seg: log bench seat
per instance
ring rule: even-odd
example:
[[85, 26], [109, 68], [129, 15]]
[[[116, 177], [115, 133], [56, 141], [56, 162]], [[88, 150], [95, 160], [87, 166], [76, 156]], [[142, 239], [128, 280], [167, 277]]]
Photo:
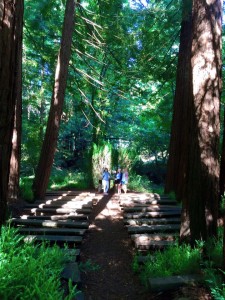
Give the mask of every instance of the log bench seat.
[[86, 229], [89, 227], [89, 223], [85, 221], [81, 221], [61, 220], [57, 221], [47, 220], [26, 220], [14, 218], [12, 219], [10, 219], [10, 223], [14, 225], [36, 226], [49, 227], [62, 227], [77, 228], [81, 228]]
[[51, 220], [55, 221], [60, 220], [86, 220], [86, 222], [89, 218], [88, 215], [76, 214], [64, 214], [60, 215], [46, 215], [38, 216], [22, 215], [21, 218], [24, 219], [28, 219], [45, 220]]
[[201, 282], [203, 280], [203, 276], [201, 275], [191, 274], [189, 275], [180, 275], [167, 277], [151, 278], [149, 280], [150, 289], [155, 292], [164, 291], [175, 289], [184, 285], [189, 285], [193, 286], [197, 283]]
[[180, 229], [180, 225], [174, 224], [171, 225], [169, 224], [165, 225], [154, 225], [132, 226], [128, 225], [127, 227], [129, 235], [130, 234], [139, 233], [145, 233], [162, 232], [170, 232], [179, 231]]
[[177, 205], [177, 202], [173, 200], [169, 200], [153, 199], [149, 199], [145, 200], [121, 200], [120, 203], [121, 206], [128, 207], [132, 205], [164, 205]]
[[165, 212], [169, 211], [176, 212], [181, 212], [181, 208], [180, 207], [172, 206], [167, 206], [149, 205], [144, 205], [140, 206], [140, 205], [138, 206], [128, 207], [124, 207], [123, 209], [125, 213], [134, 212]]
[[147, 218], [157, 218], [168, 217], [180, 216], [181, 214], [181, 212], [179, 211], [156, 211], [152, 212], [140, 212], [124, 213], [124, 218], [129, 219]]
[[76, 208], [78, 209], [74, 208], [32, 208], [31, 207], [30, 212], [38, 215], [39, 214], [67, 214], [71, 213], [84, 214], [90, 214], [92, 210], [92, 209], [83, 208], [85, 209]]
[[136, 219], [124, 219], [124, 223], [130, 225], [140, 225], [147, 224], [145, 225], [168, 224], [180, 224], [180, 218], [151, 218], [138, 218]]
[[27, 242], [33, 241], [36, 242], [48, 241], [52, 243], [68, 244], [72, 243], [76, 245], [77, 247], [80, 243], [81, 244], [83, 238], [81, 237], [83, 236], [67, 236], [49, 235], [28, 235], [24, 237], [24, 241]]
[[27, 228], [19, 228], [18, 231], [19, 233], [24, 234], [34, 234], [39, 235], [43, 234], [48, 235], [56, 235], [54, 234], [61, 235], [75, 235], [82, 236], [85, 234], [86, 230], [87, 229], [75, 228], [33, 228], [29, 227]]

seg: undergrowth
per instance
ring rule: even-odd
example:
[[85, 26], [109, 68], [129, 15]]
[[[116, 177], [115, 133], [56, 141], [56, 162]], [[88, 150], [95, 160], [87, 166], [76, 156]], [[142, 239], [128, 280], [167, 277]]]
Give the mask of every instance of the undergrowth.
[[49, 188], [54, 190], [71, 189], [77, 189], [79, 190], [88, 189], [90, 180], [88, 175], [82, 172], [80, 172], [72, 170], [58, 169], [54, 169], [54, 170], [51, 175], [49, 184]]
[[149, 278], [166, 277], [175, 275], [196, 274], [202, 274], [206, 285], [211, 291], [211, 293], [215, 300], [225, 300], [225, 285], [223, 281], [225, 274], [222, 270], [223, 262], [223, 229], [219, 227], [219, 234], [218, 239], [209, 239], [207, 242], [197, 241], [195, 247], [193, 248], [189, 245], [184, 244], [180, 245], [177, 243], [161, 251], [157, 251], [152, 255], [150, 254], [146, 256], [145, 264], [140, 265], [138, 261], [138, 255], [136, 255], [133, 261], [133, 271], [138, 273], [143, 284], [147, 287]]
[[174, 245], [169, 247], [163, 251], [156, 251], [153, 257], [149, 255], [143, 267], [139, 270], [135, 261], [133, 267], [135, 271], [140, 271], [140, 278], [144, 285], [147, 286], [149, 278], [162, 277], [166, 277], [174, 275], [197, 273], [201, 272], [200, 271], [201, 255], [201, 248], [197, 247], [193, 249], [188, 245], [179, 246], [178, 243]]
[[163, 192], [163, 191], [162, 187], [159, 186], [154, 184], [145, 176], [138, 175], [134, 173], [129, 174], [129, 178], [128, 189], [136, 192], [140, 192], [157, 193], [162, 194]]
[[42, 243], [40, 246], [36, 245], [32, 242], [24, 243], [22, 236], [18, 234], [17, 229], [3, 226], [1, 229], [0, 244], [0, 299], [5, 300], [15, 299], [28, 300], [32, 299], [49, 300], [61, 300], [59, 299], [69, 300], [73, 299], [77, 293], [76, 287], [69, 283], [69, 291], [67, 296], [63, 295], [63, 291], [61, 287], [60, 277], [64, 264], [64, 260], [65, 258], [61, 250], [58, 246], [48, 247], [47, 243]]

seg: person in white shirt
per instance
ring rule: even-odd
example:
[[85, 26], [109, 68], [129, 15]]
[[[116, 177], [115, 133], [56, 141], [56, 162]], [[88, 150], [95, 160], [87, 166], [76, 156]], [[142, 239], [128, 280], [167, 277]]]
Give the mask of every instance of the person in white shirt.
[[105, 168], [102, 175], [102, 184], [104, 195], [108, 195], [109, 183], [110, 177], [110, 173], [109, 173], [107, 168]]

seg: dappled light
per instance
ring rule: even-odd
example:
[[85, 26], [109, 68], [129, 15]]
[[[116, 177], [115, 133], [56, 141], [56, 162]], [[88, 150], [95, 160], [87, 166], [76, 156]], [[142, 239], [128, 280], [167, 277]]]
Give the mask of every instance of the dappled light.
[[[0, 243], [15, 241], [16, 248], [23, 244], [39, 249], [45, 244], [47, 251], [52, 248], [63, 269], [58, 268], [57, 278], [61, 280], [51, 292], [54, 299], [77, 299], [76, 289], [82, 289], [82, 297], [89, 300], [149, 300], [164, 297], [163, 291], [171, 288], [170, 298], [175, 289], [177, 294], [173, 299], [182, 299], [181, 284], [195, 281], [197, 288], [207, 282], [214, 298], [225, 297], [225, 291], [217, 281], [218, 269], [225, 269], [224, 262], [220, 262], [222, 249], [225, 256], [225, 233], [219, 251], [211, 240], [221, 235], [218, 224], [223, 224], [225, 179], [225, 135], [223, 113], [224, 106], [222, 49], [224, 45], [222, 16], [223, 10], [221, 0], [193, 1], [168, 0], [62, 1], [31, 1], [27, 0], [15, 1], [2, 0], [0, 4], [0, 110], [0, 224], [2, 236], [18, 235], [15, 239], [3, 238]], [[10, 267], [24, 254], [4, 250], [2, 245], [2, 278], [0, 282], [0, 299], [15, 299], [19, 297], [42, 299], [41, 293], [47, 294], [46, 287], [50, 282], [42, 278], [41, 287], [34, 281], [34, 289], [21, 290], [24, 284], [14, 276], [21, 277], [18, 267]], [[26, 274], [36, 274], [41, 277], [41, 268], [32, 270], [32, 262], [22, 266]], [[162, 270], [155, 268], [157, 255], [166, 267]], [[183, 249], [189, 254], [194, 253], [192, 262], [184, 259]], [[13, 287], [9, 292], [16, 293], [7, 295], [6, 286]], [[12, 277], [5, 273], [4, 268], [12, 272]], [[53, 290], [59, 290], [60, 296], [56, 297]], [[209, 276], [202, 281], [203, 273]]]

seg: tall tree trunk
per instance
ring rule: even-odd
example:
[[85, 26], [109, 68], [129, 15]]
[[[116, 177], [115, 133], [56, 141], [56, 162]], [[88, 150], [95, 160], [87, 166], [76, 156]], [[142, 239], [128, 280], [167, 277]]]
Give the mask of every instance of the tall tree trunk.
[[46, 131], [44, 140], [38, 165], [36, 171], [33, 187], [34, 194], [35, 198], [43, 198], [45, 194], [49, 180], [51, 169], [53, 164], [55, 151], [56, 149], [60, 123], [62, 112], [65, 94], [68, 70], [70, 55], [71, 57], [71, 48], [73, 32], [74, 28], [75, 8], [75, 0], [67, 0], [66, 5], [64, 21], [62, 33], [61, 45], [58, 57], [57, 65], [55, 73], [55, 80], [50, 109]]
[[224, 110], [224, 127], [223, 132], [222, 149], [221, 157], [220, 168], [220, 196], [223, 196], [225, 191], [225, 108]]
[[0, 115], [0, 226], [5, 223], [6, 218], [7, 208], [8, 186], [11, 153], [12, 147], [12, 140], [14, 120], [14, 115], [16, 100], [16, 94], [15, 90], [18, 85], [18, 72], [17, 68], [19, 64], [17, 58], [20, 54], [21, 41], [19, 41], [22, 35], [18, 32], [21, 27], [22, 22], [23, 0], [4, 0], [0, 2], [0, 108], [1, 106]]
[[16, 28], [18, 36], [17, 37], [18, 41], [16, 43], [16, 51], [17, 55], [16, 62], [15, 66], [17, 71], [17, 75], [15, 83], [15, 87], [13, 92], [13, 96], [16, 101], [15, 108], [14, 123], [12, 143], [12, 149], [10, 163], [9, 186], [8, 201], [11, 202], [16, 201], [18, 197], [19, 189], [20, 162], [21, 158], [21, 142], [22, 120], [22, 38], [23, 26], [22, 19], [23, 21], [23, 16], [24, 6], [22, 0], [21, 3], [18, 7], [16, 15], [20, 17], [16, 17]]
[[220, 124], [219, 115], [221, 88], [221, 55], [222, 9], [220, 0], [211, 1], [199, 0], [193, 0], [193, 30], [192, 51], [191, 64], [192, 70], [193, 100], [191, 108], [190, 123], [189, 157], [187, 175], [187, 191], [186, 196], [183, 200], [183, 205], [181, 231], [181, 240], [189, 240], [191, 244], [200, 239], [206, 240], [211, 236], [216, 236], [217, 230], [218, 199], [219, 197], [219, 165], [218, 156]]
[[188, 152], [188, 137], [190, 114], [191, 83], [191, 61], [190, 63], [191, 53], [192, 27], [192, 0], [184, 0], [182, 9], [183, 13], [181, 26], [180, 41], [180, 46], [179, 51], [175, 95], [174, 99], [172, 124], [171, 133], [167, 171], [165, 186], [165, 193], [175, 192], [177, 199], [181, 201], [185, 191], [183, 190], [186, 173]]

